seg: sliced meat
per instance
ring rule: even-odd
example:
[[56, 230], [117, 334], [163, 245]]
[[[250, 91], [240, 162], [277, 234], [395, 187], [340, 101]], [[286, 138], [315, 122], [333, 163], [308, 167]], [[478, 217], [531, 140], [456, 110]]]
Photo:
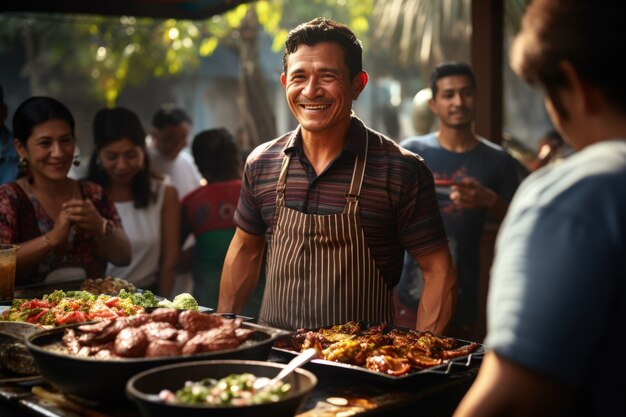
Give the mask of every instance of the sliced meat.
[[168, 322], [161, 322], [157, 321], [155, 322], [150, 322], [143, 324], [140, 328], [146, 336], [149, 341], [158, 340], [171, 340], [175, 339], [178, 334], [178, 330]]
[[65, 330], [63, 337], [62, 335], [62, 340], [67, 349], [70, 354], [76, 354], [80, 351], [81, 347], [75, 332], [73, 328], [69, 328]]
[[192, 334], [186, 330], [178, 330], [178, 333], [175, 339], [179, 344], [183, 345], [189, 340], [192, 338], [193, 334]]
[[152, 321], [159, 322], [165, 322], [169, 323], [174, 326], [178, 325], [180, 311], [176, 309], [170, 308], [158, 308], [150, 313], [150, 317]]
[[107, 320], [103, 320], [90, 324], [85, 324], [77, 327], [79, 328], [77, 329], [85, 333], [96, 333], [96, 334], [101, 332], [107, 327], [112, 324], [114, 320], [110, 319], [105, 319]]
[[255, 334], [255, 330], [252, 329], [238, 328], [235, 330], [235, 334], [240, 343], [242, 343], [248, 339], [254, 332]]
[[149, 344], [146, 350], [146, 357], [165, 357], [178, 356], [182, 354], [182, 348], [180, 343], [174, 341], [168, 340], [152, 340]]
[[214, 314], [207, 314], [192, 310], [185, 310], [179, 314], [179, 323], [182, 328], [193, 333], [207, 330], [221, 326], [224, 320], [221, 316]]
[[118, 355], [124, 357], [140, 357], [145, 355], [145, 352], [149, 342], [146, 336], [141, 329], [133, 327], [126, 327], [119, 332], [115, 339], [114, 352]]
[[127, 317], [121, 317], [114, 319], [112, 325], [106, 327], [94, 338], [94, 342], [108, 342], [114, 340], [120, 332], [122, 330], [126, 328], [133, 328], [138, 327], [146, 323], [150, 320], [149, 315], [142, 314], [140, 315], [131, 316]]
[[232, 349], [238, 347], [240, 343], [235, 333], [234, 329], [222, 326], [223, 327], [215, 328], [210, 330], [199, 332], [192, 337], [189, 341], [185, 343], [182, 350], [183, 354], [191, 354], [203, 352], [210, 352], [219, 350]]

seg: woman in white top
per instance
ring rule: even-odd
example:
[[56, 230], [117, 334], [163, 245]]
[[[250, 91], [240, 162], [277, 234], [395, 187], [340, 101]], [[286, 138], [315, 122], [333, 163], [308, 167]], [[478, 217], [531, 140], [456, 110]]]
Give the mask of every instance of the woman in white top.
[[169, 296], [171, 291], [179, 258], [180, 238], [180, 208], [178, 196], [174, 186], [165, 183], [165, 179], [151, 171], [145, 140], [146, 134], [137, 115], [129, 109], [119, 107], [111, 109], [101, 109], [94, 115], [93, 132], [95, 148], [89, 164], [88, 179], [102, 185], [114, 203], [121, 219], [123, 227], [131, 243], [132, 263], [126, 267], [117, 267], [111, 264], [107, 265], [107, 275], [123, 278], [133, 283], [139, 288], [152, 290], [156, 294]]

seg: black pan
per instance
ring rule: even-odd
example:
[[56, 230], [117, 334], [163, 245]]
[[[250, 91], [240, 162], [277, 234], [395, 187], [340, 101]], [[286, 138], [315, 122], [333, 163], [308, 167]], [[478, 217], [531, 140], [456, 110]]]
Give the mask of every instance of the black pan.
[[278, 402], [239, 407], [220, 407], [176, 405], [163, 403], [158, 397], [159, 392], [164, 389], [174, 392], [183, 387], [186, 381], [197, 381], [207, 378], [220, 379], [232, 374], [251, 373], [255, 376], [273, 378], [287, 365], [268, 362], [233, 360], [211, 360], [205, 361], [189, 362], [159, 367], [142, 372], [129, 380], [127, 386], [127, 394], [138, 406], [144, 417], [171, 417], [175, 416], [196, 417], [260, 417], [264, 416], [279, 417], [293, 417], [304, 397], [312, 391], [318, 381], [315, 375], [303, 369], [298, 369], [283, 380], [291, 385], [290, 391]]
[[[44, 379], [61, 391], [80, 400], [95, 403], [102, 403], [128, 401], [125, 392], [125, 385], [132, 376], [145, 370], [160, 366], [181, 362], [214, 359], [266, 360], [270, 352], [274, 340], [288, 333], [282, 330], [244, 322], [241, 327], [256, 330], [247, 341], [237, 348], [233, 349], [182, 356], [155, 358], [100, 359], [89, 357], [79, 357], [57, 350], [66, 328], [57, 328], [30, 335], [26, 340], [26, 344], [34, 358]], [[57, 346], [56, 350], [50, 346]]]

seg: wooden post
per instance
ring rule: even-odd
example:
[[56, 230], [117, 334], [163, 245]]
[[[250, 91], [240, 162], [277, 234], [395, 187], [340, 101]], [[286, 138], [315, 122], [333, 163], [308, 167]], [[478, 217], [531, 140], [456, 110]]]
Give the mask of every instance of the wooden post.
[[472, 0], [472, 16], [471, 59], [477, 80], [478, 88], [478, 105], [475, 123], [476, 133], [498, 144], [502, 143], [503, 109], [503, 34], [504, 2], [500, 0]]

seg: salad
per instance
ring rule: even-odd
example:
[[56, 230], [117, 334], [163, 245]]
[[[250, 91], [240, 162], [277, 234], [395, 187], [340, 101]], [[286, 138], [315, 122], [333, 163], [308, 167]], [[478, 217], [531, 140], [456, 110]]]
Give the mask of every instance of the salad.
[[291, 385], [280, 381], [270, 387], [260, 388], [268, 382], [268, 378], [262, 377], [257, 377], [250, 373], [233, 374], [219, 380], [207, 378], [197, 382], [187, 381], [184, 387], [174, 393], [168, 390], [162, 390], [159, 394], [160, 399], [167, 403], [199, 406], [234, 407], [251, 405], [279, 401], [291, 389]]
[[135, 303], [131, 297], [124, 298], [119, 296], [103, 295], [94, 295], [86, 291], [65, 291], [58, 290], [44, 296], [40, 299], [14, 299], [10, 308], [2, 312], [0, 320], [32, 323], [47, 326], [54, 326], [127, 316], [139, 314], [145, 314], [145, 308]]

